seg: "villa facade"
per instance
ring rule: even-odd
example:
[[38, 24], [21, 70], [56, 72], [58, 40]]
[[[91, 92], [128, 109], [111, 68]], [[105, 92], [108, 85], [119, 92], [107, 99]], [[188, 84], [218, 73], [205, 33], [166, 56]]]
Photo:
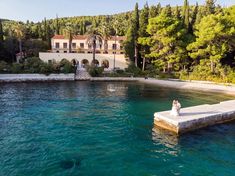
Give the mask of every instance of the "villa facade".
[[[46, 62], [53, 62], [51, 61], [59, 62], [63, 59], [66, 59], [70, 61], [75, 61], [81, 66], [92, 63], [93, 59], [93, 50], [92, 46], [87, 42], [88, 36], [86, 35], [77, 35], [73, 37], [71, 44], [71, 52], [69, 52], [69, 39], [62, 35], [55, 35], [51, 40], [51, 52], [39, 52], [39, 58]], [[125, 57], [123, 47], [123, 42], [125, 41], [125, 37], [121, 36], [111, 36], [107, 41], [102, 40], [102, 45], [97, 44], [96, 49], [96, 64], [99, 66], [105, 66], [106, 69], [110, 69], [117, 68], [124, 69], [128, 67], [129, 59]]]
[[[123, 42], [125, 39], [125, 37], [121, 36], [112, 36], [107, 40], [107, 44], [103, 39], [102, 44], [103, 45], [97, 45], [96, 49], [96, 53], [103, 54], [114, 54], [116, 51], [116, 54], [124, 54], [123, 47]], [[86, 35], [77, 35], [73, 37], [71, 45], [72, 53], [92, 53], [93, 49], [91, 44], [90, 46], [87, 41], [88, 36]], [[55, 35], [51, 40], [51, 44], [52, 52], [61, 53], [68, 53], [69, 51], [69, 39], [66, 38], [62, 35]]]

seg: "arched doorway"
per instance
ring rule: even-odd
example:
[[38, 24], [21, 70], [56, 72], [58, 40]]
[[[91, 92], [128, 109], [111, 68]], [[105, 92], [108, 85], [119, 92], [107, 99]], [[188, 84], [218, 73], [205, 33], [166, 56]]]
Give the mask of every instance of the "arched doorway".
[[81, 62], [82, 69], [83, 68], [85, 68], [85, 66], [89, 65], [89, 61], [87, 59], [83, 59]]
[[77, 62], [79, 62], [75, 59], [72, 59], [71, 62], [74, 67], [77, 66]]
[[102, 63], [102, 67], [107, 68], [109, 68], [109, 61], [107, 60], [103, 60]]
[[93, 64], [98, 67], [99, 65], [99, 61], [95, 59], [96, 60], [92, 60], [92, 64]]

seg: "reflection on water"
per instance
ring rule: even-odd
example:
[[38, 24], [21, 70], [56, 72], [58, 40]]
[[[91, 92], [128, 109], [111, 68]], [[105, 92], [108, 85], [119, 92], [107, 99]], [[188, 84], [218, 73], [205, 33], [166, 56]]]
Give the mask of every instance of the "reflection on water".
[[180, 152], [179, 145], [178, 147], [179, 140], [178, 136], [173, 133], [170, 132], [163, 129], [160, 129], [156, 127], [155, 126], [152, 130], [152, 139], [154, 143], [158, 145], [159, 143], [163, 145], [167, 148], [168, 153], [172, 155], [177, 156]]

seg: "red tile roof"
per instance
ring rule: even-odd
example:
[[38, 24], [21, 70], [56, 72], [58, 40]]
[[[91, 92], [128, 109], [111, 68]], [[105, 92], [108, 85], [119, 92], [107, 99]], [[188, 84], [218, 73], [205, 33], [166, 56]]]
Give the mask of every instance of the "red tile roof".
[[[72, 37], [74, 38], [72, 39], [77, 40], [83, 40], [87, 39], [87, 35], [76, 35]], [[64, 39], [66, 38], [62, 35], [56, 35], [51, 39]], [[119, 41], [123, 40], [123, 41], [127, 38], [124, 36], [118, 36], [117, 35], [116, 40]], [[108, 40], [113, 40], [111, 41], [115, 40], [115, 36], [110, 36], [112, 37]]]
[[55, 36], [51, 39], [64, 39], [64, 36], [62, 35], [53, 35]]
[[74, 38], [72, 39], [77, 40], [83, 40], [87, 39], [87, 35], [76, 35], [72, 37]]

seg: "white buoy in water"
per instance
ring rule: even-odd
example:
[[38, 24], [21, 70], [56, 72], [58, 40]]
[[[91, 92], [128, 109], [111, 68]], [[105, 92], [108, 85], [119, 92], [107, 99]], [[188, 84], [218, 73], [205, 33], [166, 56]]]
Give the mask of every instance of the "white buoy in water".
[[111, 92], [115, 92], [116, 90], [113, 85], [108, 85], [107, 88], [108, 91]]

